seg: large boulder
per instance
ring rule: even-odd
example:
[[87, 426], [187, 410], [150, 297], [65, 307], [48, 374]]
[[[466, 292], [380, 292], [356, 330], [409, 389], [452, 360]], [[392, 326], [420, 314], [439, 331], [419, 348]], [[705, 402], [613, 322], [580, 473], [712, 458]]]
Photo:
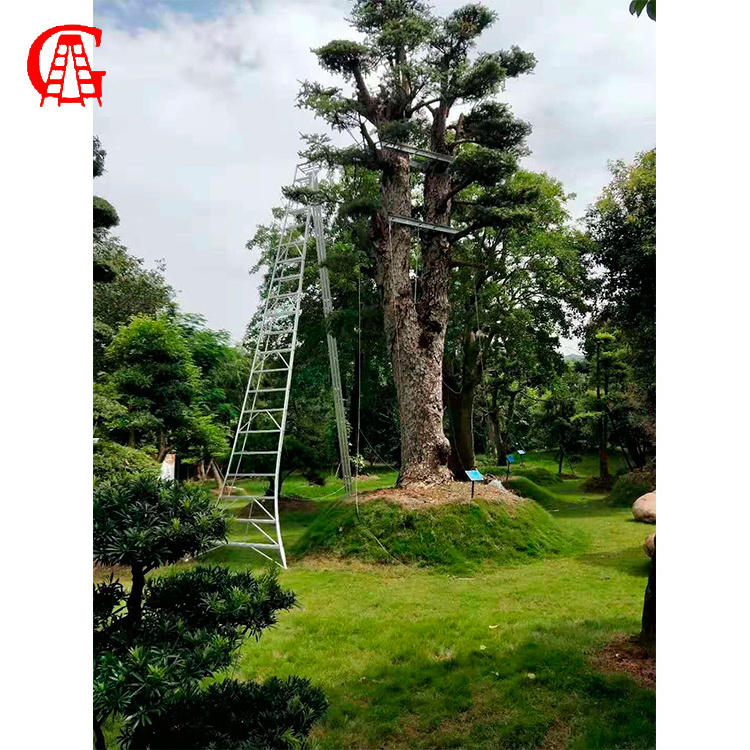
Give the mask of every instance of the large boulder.
[[656, 491], [645, 494], [639, 497], [633, 504], [631, 510], [636, 521], [655, 524], [656, 522]]
[[653, 533], [646, 538], [644, 544], [644, 548], [646, 553], [648, 557], [653, 558], [655, 551], [655, 543], [656, 533]]

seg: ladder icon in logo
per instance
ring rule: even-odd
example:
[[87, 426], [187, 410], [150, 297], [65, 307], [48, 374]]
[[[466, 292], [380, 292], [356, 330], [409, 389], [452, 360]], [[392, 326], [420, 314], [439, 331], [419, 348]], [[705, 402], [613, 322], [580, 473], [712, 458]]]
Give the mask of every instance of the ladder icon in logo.
[[[86, 53], [80, 34], [61, 34], [58, 39], [50, 70], [46, 82], [46, 87], [39, 106], [42, 106], [47, 97], [57, 98], [59, 107], [61, 103], [80, 102], [83, 107], [85, 98], [96, 98], [101, 107], [102, 82], [105, 71], [92, 71]], [[63, 86], [70, 61], [75, 73], [79, 97], [63, 97]]]

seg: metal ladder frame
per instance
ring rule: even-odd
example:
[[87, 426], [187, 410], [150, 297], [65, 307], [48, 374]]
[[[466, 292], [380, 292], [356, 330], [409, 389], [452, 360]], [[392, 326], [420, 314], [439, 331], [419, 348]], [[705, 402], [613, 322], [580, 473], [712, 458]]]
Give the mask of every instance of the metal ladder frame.
[[[305, 261], [311, 227], [315, 236], [324, 315], [327, 320], [332, 311], [330, 283], [326, 261], [325, 235], [320, 205], [295, 205], [295, 201], [288, 199], [286, 206], [249, 377], [228, 466], [220, 492], [218, 502], [228, 498], [248, 499], [249, 517], [236, 519], [251, 526], [269, 541], [257, 542], [228, 541], [229, 546], [248, 547], [286, 569], [287, 563], [281, 532], [279, 512], [279, 482], [284, 438], [291, 386], [304, 277]], [[344, 410], [336, 338], [328, 331], [327, 342], [342, 471], [346, 492], [350, 494], [352, 487], [348, 440], [348, 427]], [[265, 506], [272, 499], [265, 495], [231, 495], [237, 479], [266, 478], [274, 478], [273, 510]], [[242, 472], [242, 457], [248, 455], [271, 455], [275, 454], [275, 472]], [[298, 164], [292, 185], [317, 190], [319, 167], [309, 164]], [[279, 433], [276, 451], [246, 451], [248, 434]], [[287, 371], [285, 388], [262, 388], [263, 374]], [[258, 405], [258, 394], [284, 391], [283, 406], [265, 407]], [[275, 427], [252, 430], [251, 426], [258, 415], [265, 415]], [[293, 318], [292, 329], [273, 330], [274, 324], [286, 318]], [[269, 347], [274, 336], [288, 337], [292, 340], [274, 349]], [[304, 216], [304, 229], [301, 237], [293, 221], [296, 216]], [[267, 359], [279, 358], [281, 367], [266, 368]], [[281, 563], [270, 557], [264, 550], [278, 550]], [[284, 285], [297, 281], [294, 291], [282, 292]], [[274, 526], [275, 538], [262, 529], [265, 524]], [[283, 269], [297, 265], [295, 272], [290, 274]], [[278, 304], [291, 301], [291, 309]], [[261, 517], [253, 517], [253, 510], [261, 511]], [[272, 414], [281, 412], [280, 421]], [[276, 313], [276, 307], [281, 307], [282, 313]]]

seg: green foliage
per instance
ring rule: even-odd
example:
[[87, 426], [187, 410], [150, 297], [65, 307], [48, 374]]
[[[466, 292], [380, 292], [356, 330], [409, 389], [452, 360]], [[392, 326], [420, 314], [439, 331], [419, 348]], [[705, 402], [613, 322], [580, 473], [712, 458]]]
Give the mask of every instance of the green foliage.
[[178, 328], [166, 320], [139, 316], [121, 328], [106, 351], [106, 359], [112, 372], [111, 379], [128, 411], [122, 427], [157, 437], [162, 432], [170, 443], [191, 427], [192, 408], [197, 401], [200, 383], [199, 372], [193, 363], [189, 349]]
[[146, 475], [130, 476], [124, 475], [98, 485], [94, 492], [94, 560], [101, 565], [127, 565], [146, 572], [156, 567], [177, 562], [187, 555], [196, 555], [209, 549], [226, 539], [228, 523], [221, 511], [215, 507], [207, 489], [203, 486], [161, 481], [155, 477]]
[[612, 488], [609, 498], [612, 505], [619, 507], [630, 507], [637, 498], [646, 493], [656, 490], [656, 476], [655, 469], [646, 468], [626, 473], [618, 478]]
[[220, 748], [224, 750], [268, 750], [272, 748], [302, 750], [309, 747], [307, 737], [315, 721], [324, 715], [328, 706], [324, 693], [304, 678], [290, 677], [283, 680], [272, 677], [262, 683], [246, 682], [226, 679], [210, 684], [207, 688], [178, 701], [171, 700], [163, 714], [155, 717], [139, 735], [139, 739], [148, 741], [153, 748]]
[[572, 536], [556, 525], [548, 513], [534, 503], [524, 502], [510, 509], [502, 504], [484, 501], [468, 502], [469, 491], [467, 486], [467, 502], [410, 510], [399, 505], [372, 499], [360, 505], [359, 516], [351, 503], [342, 503], [319, 515], [293, 550], [293, 554], [328, 553], [340, 557], [354, 557], [368, 561], [414, 563], [423, 566], [435, 566], [457, 572], [472, 571], [486, 559], [503, 564], [557, 554], [567, 554], [580, 549], [584, 543], [580, 536]]
[[260, 638], [262, 631], [276, 624], [278, 611], [295, 607], [296, 596], [279, 586], [276, 570], [257, 578], [247, 571], [233, 571], [223, 567], [202, 566], [144, 581], [147, 570], [204, 552], [226, 539], [228, 523], [203, 486], [161, 481], [153, 477], [120, 477], [117, 481], [99, 485], [94, 492], [94, 561], [104, 565], [129, 565], [133, 576], [130, 593], [113, 577], [94, 586], [94, 716], [98, 731], [97, 748], [104, 748], [101, 726], [108, 716], [118, 718], [122, 748], [238, 748], [302, 747], [313, 723], [328, 707], [323, 693], [304, 679], [268, 680], [262, 684], [206, 680], [228, 668], [245, 638]]
[[98, 196], [94, 196], [93, 201], [93, 223], [94, 229], [110, 229], [115, 226], [119, 225], [119, 217], [114, 207], [106, 200]]
[[645, 8], [649, 17], [654, 21], [656, 21], [656, 0], [631, 0], [629, 8], [630, 13], [639, 17], [644, 9]]
[[110, 440], [100, 438], [94, 445], [93, 460], [93, 473], [95, 485], [106, 480], [113, 479], [121, 474], [152, 474], [155, 478], [159, 471], [158, 464], [146, 450], [133, 448], [119, 444]]
[[155, 316], [170, 309], [173, 303], [174, 292], [163, 277], [164, 265], [158, 263], [156, 269], [146, 271], [142, 260], [129, 254], [124, 246], [114, 237], [94, 242], [94, 266], [108, 269], [109, 283], [95, 283], [93, 291], [94, 341], [94, 369], [97, 376], [106, 367], [102, 354], [120, 327], [129, 323], [135, 316], [142, 315]]

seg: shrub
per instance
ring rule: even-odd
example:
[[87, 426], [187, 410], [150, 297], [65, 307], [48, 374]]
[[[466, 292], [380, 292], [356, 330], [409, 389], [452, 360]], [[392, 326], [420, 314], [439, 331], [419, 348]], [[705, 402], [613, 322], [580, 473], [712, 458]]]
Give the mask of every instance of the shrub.
[[630, 507], [637, 498], [646, 493], [655, 490], [656, 486], [656, 477], [655, 468], [651, 468], [637, 469], [618, 478], [611, 490], [610, 499], [611, 504], [620, 507]]
[[101, 438], [94, 446], [93, 461], [93, 467], [94, 483], [97, 484], [104, 480], [113, 480], [124, 474], [132, 475], [146, 473], [158, 477], [159, 469], [157, 462], [145, 450], [132, 448]]
[[126, 476], [98, 485], [94, 493], [94, 560], [105, 565], [129, 565], [132, 576], [130, 593], [113, 577], [94, 586], [93, 624], [94, 634], [94, 726], [97, 750], [106, 749], [102, 725], [111, 716], [119, 723], [121, 748], [204, 750], [215, 747], [230, 750], [257, 750], [275, 748], [304, 748], [312, 724], [324, 714], [327, 705], [323, 693], [303, 678], [271, 679], [261, 684], [228, 680], [213, 681], [230, 667], [244, 639], [259, 639], [263, 630], [276, 624], [278, 612], [296, 606], [295, 594], [280, 587], [275, 569], [261, 576], [217, 566], [201, 566], [145, 580], [147, 571], [207, 550], [225, 540], [228, 523], [203, 486], [161, 481], [149, 476]]
[[512, 473], [521, 476], [527, 477], [536, 484], [542, 486], [547, 486], [561, 483], [562, 481], [557, 475], [541, 467], [532, 467], [526, 468], [522, 466], [517, 466], [511, 469]]

